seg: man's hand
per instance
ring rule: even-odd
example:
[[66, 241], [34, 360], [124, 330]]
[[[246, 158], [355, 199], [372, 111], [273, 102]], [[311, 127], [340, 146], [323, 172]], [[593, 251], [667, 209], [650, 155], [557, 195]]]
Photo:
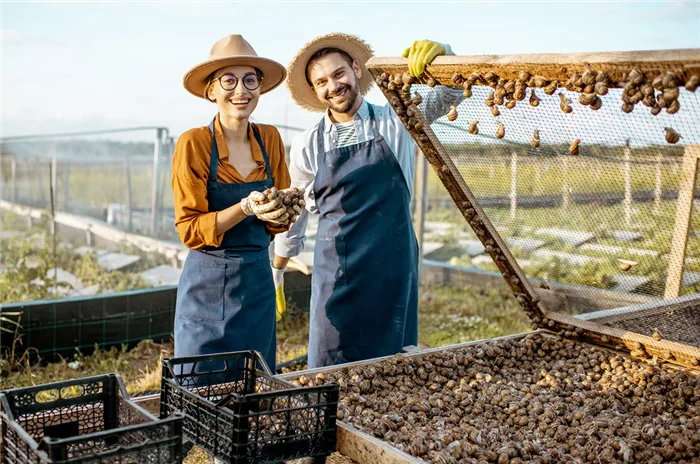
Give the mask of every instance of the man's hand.
[[286, 311], [286, 299], [284, 293], [284, 276], [285, 268], [276, 268], [273, 264], [272, 268], [274, 287], [275, 285], [276, 301], [276, 320], [280, 321], [283, 315]]
[[425, 67], [433, 61], [436, 56], [447, 55], [452, 53], [449, 45], [443, 45], [443, 44], [427, 40], [418, 40], [413, 42], [412, 46], [405, 49], [402, 55], [408, 59], [408, 66], [410, 74], [414, 77], [419, 77], [424, 73]]

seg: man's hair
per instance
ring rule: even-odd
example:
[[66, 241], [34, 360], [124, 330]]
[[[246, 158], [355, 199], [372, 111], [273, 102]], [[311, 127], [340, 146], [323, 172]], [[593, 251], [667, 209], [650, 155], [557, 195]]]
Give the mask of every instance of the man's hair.
[[319, 50], [312, 55], [307, 62], [305, 72], [305, 77], [307, 82], [309, 86], [313, 87], [308, 74], [309, 67], [314, 61], [319, 59], [325, 56], [333, 53], [337, 53], [341, 55], [351, 67], [354, 59], [346, 52], [342, 50], [337, 48], [327, 47]]

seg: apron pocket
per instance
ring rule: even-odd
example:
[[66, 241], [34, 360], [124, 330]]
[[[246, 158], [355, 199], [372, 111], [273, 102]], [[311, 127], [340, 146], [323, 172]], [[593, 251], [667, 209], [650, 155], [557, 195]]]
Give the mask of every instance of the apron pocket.
[[224, 296], [226, 280], [226, 266], [214, 265], [196, 260], [187, 260], [178, 291], [177, 315], [193, 320], [212, 321], [222, 321], [224, 317]]

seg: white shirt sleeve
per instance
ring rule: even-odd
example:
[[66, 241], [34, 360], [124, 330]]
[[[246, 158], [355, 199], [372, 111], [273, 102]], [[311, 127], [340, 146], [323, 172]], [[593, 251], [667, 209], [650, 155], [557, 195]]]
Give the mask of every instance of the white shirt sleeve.
[[318, 213], [315, 203], [313, 188], [316, 168], [313, 156], [313, 146], [307, 146], [307, 133], [302, 133], [294, 138], [290, 150], [290, 166], [291, 186], [303, 190], [306, 204], [306, 208], [287, 232], [276, 235], [274, 242], [274, 251], [276, 255], [287, 258], [295, 257], [303, 251], [309, 212]]

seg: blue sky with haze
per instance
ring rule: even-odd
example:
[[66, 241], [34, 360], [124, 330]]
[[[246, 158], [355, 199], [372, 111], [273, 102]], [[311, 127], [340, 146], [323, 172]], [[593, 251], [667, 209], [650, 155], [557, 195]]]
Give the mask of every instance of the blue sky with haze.
[[[213, 42], [230, 33], [241, 33], [261, 55], [287, 64], [301, 45], [318, 35], [338, 30], [359, 35], [372, 44], [378, 56], [396, 56], [415, 39], [425, 38], [451, 44], [456, 54], [551, 53], [689, 48], [700, 47], [700, 2], [571, 2], [349, 3], [339, 2], [231, 3], [187, 2], [39, 3], [2, 1], [0, 8], [2, 84], [2, 136], [152, 125], [166, 126], [175, 135], [189, 128], [206, 124], [215, 112], [214, 106], [187, 93], [180, 82], [186, 70], [205, 59]], [[254, 118], [265, 123], [306, 127], [319, 119], [319, 115], [299, 109], [291, 102], [284, 85], [262, 97]], [[375, 88], [367, 97], [374, 103], [384, 103], [384, 97]]]

